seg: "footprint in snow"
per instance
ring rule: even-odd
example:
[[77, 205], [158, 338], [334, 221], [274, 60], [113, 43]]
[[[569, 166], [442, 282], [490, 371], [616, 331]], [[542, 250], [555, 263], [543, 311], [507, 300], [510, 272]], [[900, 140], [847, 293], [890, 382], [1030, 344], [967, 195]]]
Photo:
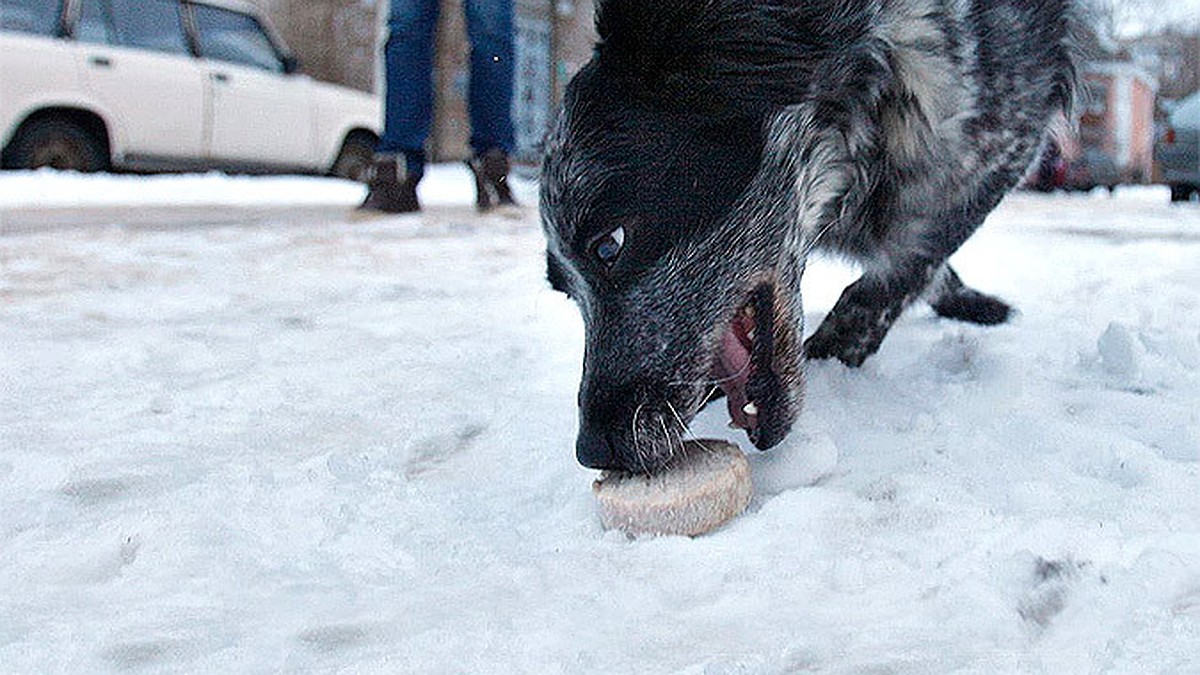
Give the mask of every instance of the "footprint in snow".
[[133, 492], [137, 485], [136, 480], [125, 477], [120, 478], [107, 478], [79, 479], [66, 483], [60, 488], [60, 492], [83, 506], [94, 506], [114, 501], [124, 497]]
[[404, 474], [407, 479], [417, 478], [434, 470], [454, 456], [464, 451], [487, 429], [484, 424], [469, 424], [458, 428], [453, 434], [442, 434], [418, 440], [413, 444], [409, 457], [405, 464]]
[[298, 635], [298, 639], [303, 643], [317, 650], [327, 652], [344, 650], [362, 642], [367, 637], [368, 632], [364, 627], [350, 624], [333, 624], [335, 625], [318, 626], [304, 630]]
[[1017, 610], [1020, 617], [1029, 624], [1040, 631], [1045, 630], [1064, 609], [1074, 586], [1079, 579], [1081, 570], [1086, 567], [1086, 563], [1079, 563], [1069, 560], [1049, 560], [1039, 556], [1035, 562], [1030, 581], [1031, 587], [1018, 604]]
[[102, 654], [103, 659], [124, 670], [137, 670], [156, 665], [163, 665], [163, 661], [177, 661], [187, 652], [187, 644], [179, 640], [169, 639], [158, 639], [155, 640], [124, 642], [111, 647]]

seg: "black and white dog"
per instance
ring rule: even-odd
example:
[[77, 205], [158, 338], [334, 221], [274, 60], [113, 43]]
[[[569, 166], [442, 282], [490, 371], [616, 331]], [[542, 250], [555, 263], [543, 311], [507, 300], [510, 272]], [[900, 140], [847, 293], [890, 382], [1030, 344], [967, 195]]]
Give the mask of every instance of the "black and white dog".
[[[551, 285], [576, 300], [587, 326], [576, 456], [584, 466], [653, 472], [668, 462], [693, 416], [722, 389], [732, 418], [758, 448], [769, 449], [787, 435], [802, 403], [802, 358], [830, 358], [856, 367], [877, 350], [887, 331], [908, 304], [922, 297], [945, 317], [985, 324], [1003, 323], [1011, 311], [1005, 303], [964, 286], [946, 262], [1025, 173], [1052, 125], [1072, 104], [1076, 78], [1071, 57], [1072, 11], [1067, 0], [600, 0], [596, 19], [600, 39], [593, 58], [570, 83], [543, 167], [541, 205]], [[804, 345], [800, 282], [807, 254], [814, 246], [854, 258], [865, 270]]]

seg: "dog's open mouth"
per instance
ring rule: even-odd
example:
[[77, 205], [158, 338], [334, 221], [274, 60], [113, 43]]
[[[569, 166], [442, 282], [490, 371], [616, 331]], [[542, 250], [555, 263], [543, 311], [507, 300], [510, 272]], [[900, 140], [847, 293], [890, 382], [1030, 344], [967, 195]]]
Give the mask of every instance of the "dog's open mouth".
[[[776, 334], [776, 317], [773, 286], [765, 283], [756, 287], [749, 295], [746, 302], [738, 311], [722, 335], [713, 363], [711, 378], [725, 393], [732, 426], [746, 430], [751, 441], [762, 450], [778, 442], [773, 428], [785, 396], [780, 389], [780, 381], [773, 369]], [[772, 429], [764, 435], [764, 428]]]

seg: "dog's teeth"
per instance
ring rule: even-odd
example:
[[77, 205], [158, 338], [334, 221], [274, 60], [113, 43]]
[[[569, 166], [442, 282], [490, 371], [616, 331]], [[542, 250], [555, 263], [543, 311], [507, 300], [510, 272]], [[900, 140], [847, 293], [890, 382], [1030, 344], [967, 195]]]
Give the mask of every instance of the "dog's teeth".
[[748, 415], [753, 416], [758, 414], [758, 408], [754, 402], [748, 402], [743, 408], [743, 412]]
[[756, 336], [756, 330], [754, 329], [750, 329], [752, 330], [748, 331], [747, 335], [750, 340], [754, 340]]

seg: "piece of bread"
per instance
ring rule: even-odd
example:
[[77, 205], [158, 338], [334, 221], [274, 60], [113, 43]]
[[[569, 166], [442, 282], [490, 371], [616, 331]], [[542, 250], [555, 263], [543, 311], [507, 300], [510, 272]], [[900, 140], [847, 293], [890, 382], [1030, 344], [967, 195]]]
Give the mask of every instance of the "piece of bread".
[[618, 529], [628, 534], [679, 535], [695, 536], [712, 531], [743, 512], [751, 499], [752, 489], [750, 466], [739, 447], [721, 440], [694, 440], [685, 442], [682, 455], [661, 472], [651, 476], [621, 472], [605, 472], [592, 485], [597, 500], [602, 524], [607, 529]]

